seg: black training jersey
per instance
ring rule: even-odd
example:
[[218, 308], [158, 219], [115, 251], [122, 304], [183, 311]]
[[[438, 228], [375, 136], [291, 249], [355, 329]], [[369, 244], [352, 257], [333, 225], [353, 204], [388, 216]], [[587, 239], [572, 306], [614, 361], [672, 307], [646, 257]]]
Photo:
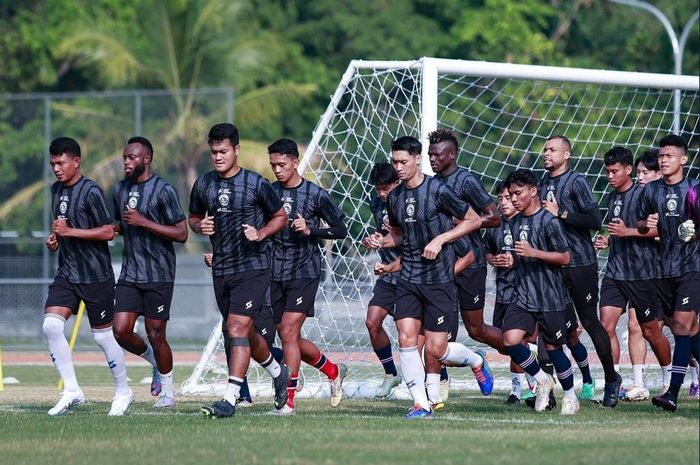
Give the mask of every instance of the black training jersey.
[[697, 179], [685, 179], [673, 185], [667, 185], [663, 178], [649, 183], [644, 188], [640, 197], [637, 219], [642, 220], [652, 213], [659, 213], [659, 219], [657, 227], [660, 239], [661, 271], [661, 278], [670, 278], [682, 276], [688, 273], [700, 271], [700, 241], [694, 240], [686, 243], [681, 238], [679, 228], [685, 220], [685, 203], [688, 192], [692, 187], [700, 184]]
[[[444, 176], [436, 173], [435, 178], [440, 180], [448, 185], [458, 197], [467, 203], [477, 214], [482, 215], [486, 207], [493, 202], [491, 197], [486, 190], [481, 182], [471, 173], [467, 170], [461, 167], [457, 167], [457, 169], [448, 175]], [[469, 235], [470, 246], [474, 253], [475, 259], [473, 263], [469, 266], [469, 269], [485, 268], [486, 264], [483, 247], [481, 231], [477, 230]]]
[[[279, 181], [273, 183], [272, 187], [288, 216], [288, 226], [276, 234], [273, 239], [272, 268], [272, 281], [282, 281], [296, 279], [319, 278], [321, 273], [321, 248], [323, 235], [316, 232], [321, 227], [321, 219], [330, 227], [342, 226], [345, 216], [341, 209], [333, 203], [327, 191], [315, 184], [307, 180], [303, 180], [297, 187], [287, 188]], [[299, 213], [304, 218], [311, 232], [309, 237], [294, 231], [291, 226]]]
[[[496, 228], [487, 229], [485, 236], [485, 252], [493, 255], [497, 255], [506, 252], [513, 253], [514, 241], [509, 222], [503, 217], [501, 217], [501, 225]], [[496, 267], [496, 303], [502, 304], [511, 302], [514, 290], [514, 283], [515, 273], [513, 267], [509, 268]]]
[[401, 227], [403, 233], [402, 254], [402, 262], [399, 279], [417, 284], [435, 284], [452, 282], [454, 278], [455, 251], [453, 244], [446, 244], [435, 260], [429, 260], [422, 257], [425, 246], [437, 236], [454, 228], [452, 217], [463, 218], [468, 210], [468, 205], [457, 197], [447, 185], [432, 177], [425, 176], [421, 184], [411, 190], [402, 183], [389, 194], [387, 210], [391, 227]]
[[[377, 231], [387, 235], [387, 226], [389, 223], [389, 219], [387, 209], [387, 203], [383, 201], [380, 197], [375, 197], [370, 204], [370, 208], [372, 213]], [[383, 248], [378, 250], [381, 263], [388, 264], [394, 262], [401, 254], [401, 247], [395, 248]], [[399, 271], [378, 276], [377, 281], [384, 281], [391, 284], [396, 284], [399, 276]]]
[[696, 231], [696, 235], [700, 235], [700, 184], [696, 184], [690, 188], [686, 196], [685, 207], [685, 219], [694, 221]]
[[[552, 177], [546, 172], [540, 183], [540, 192], [541, 200], [555, 198], [561, 210], [578, 213], [593, 208], [599, 208], [593, 195], [592, 190], [585, 177], [578, 173], [570, 170], [558, 176]], [[591, 231], [584, 227], [572, 226], [564, 221], [563, 225], [571, 248], [571, 261], [568, 267], [580, 267], [597, 263], [597, 259], [591, 236]]]
[[251, 242], [244, 235], [243, 225], [247, 224], [258, 229], [262, 228], [270, 217], [281, 208], [282, 204], [269, 182], [257, 173], [241, 168], [238, 173], [229, 178], [221, 178], [216, 171], [212, 171], [198, 178], [191, 191], [189, 210], [192, 214], [214, 216], [215, 234], [209, 236], [213, 249], [213, 276], [224, 276], [245, 271], [266, 269], [270, 267], [269, 249], [270, 245], [269, 241]]
[[[609, 278], [625, 281], [648, 280], [657, 278], [657, 272], [655, 264], [657, 247], [654, 240], [649, 238], [608, 236], [609, 246], [609, 252], [606, 273]], [[607, 205], [608, 203], [607, 223], [619, 218], [627, 227], [636, 228], [638, 204], [640, 196], [643, 190], [642, 186], [634, 185], [625, 192], [612, 191], [608, 194]]]
[[186, 219], [182, 209], [175, 189], [163, 179], [154, 175], [144, 182], [136, 183], [124, 180], [115, 185], [113, 198], [115, 222], [121, 223], [121, 229], [124, 240], [120, 281], [136, 283], [174, 282], [176, 261], [173, 242], [157, 235], [144, 228], [130, 226], [122, 220], [122, 213], [128, 209], [136, 210], [146, 219], [162, 225], [173, 225]]
[[[69, 227], [81, 229], [91, 229], [110, 224], [111, 220], [103, 191], [91, 180], [82, 176], [75, 185], [68, 187], [59, 182], [54, 183], [51, 188], [52, 196], [52, 209], [54, 219], [65, 218]], [[107, 241], [97, 241], [66, 237], [59, 237], [59, 246], [58, 267], [56, 276], [61, 277], [72, 283], [85, 284], [103, 282], [114, 278]]]
[[[563, 311], [569, 299], [564, 282], [563, 267], [549, 264], [534, 258], [517, 257], [515, 271], [515, 288], [513, 300], [522, 309], [533, 312], [541, 312]], [[550, 252], [564, 252], [570, 249], [566, 234], [559, 220], [545, 209], [542, 208], [529, 217], [518, 214], [510, 220], [511, 232], [514, 240], [527, 241], [532, 246], [537, 249]]]

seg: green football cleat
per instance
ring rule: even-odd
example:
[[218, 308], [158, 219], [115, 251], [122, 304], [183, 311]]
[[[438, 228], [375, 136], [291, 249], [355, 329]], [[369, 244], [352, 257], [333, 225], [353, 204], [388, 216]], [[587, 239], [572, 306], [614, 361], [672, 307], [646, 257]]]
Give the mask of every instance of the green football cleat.
[[386, 399], [391, 396], [393, 390], [401, 384], [402, 380], [401, 375], [392, 376], [392, 375], [385, 376], [381, 385], [377, 389], [375, 394], [375, 398], [380, 399]]
[[592, 383], [587, 383], [583, 384], [581, 389], [581, 393], [579, 397], [584, 400], [593, 400], [595, 397], [595, 381], [594, 379]]

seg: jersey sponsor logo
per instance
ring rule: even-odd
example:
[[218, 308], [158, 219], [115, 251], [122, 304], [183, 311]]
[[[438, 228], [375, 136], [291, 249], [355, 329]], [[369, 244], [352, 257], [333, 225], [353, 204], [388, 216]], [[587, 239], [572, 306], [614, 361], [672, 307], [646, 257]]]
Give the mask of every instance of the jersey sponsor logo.
[[249, 301], [245, 303], [245, 309], [249, 309], [252, 308], [252, 301]]
[[409, 198], [405, 200], [407, 204], [405, 208], [405, 213], [406, 215], [405, 222], [414, 222], [417, 220], [414, 218], [415, 214], [415, 199], [413, 198]]
[[444, 316], [439, 316], [441, 317], [438, 317], [437, 321], [437, 325], [440, 325], [444, 323]]
[[298, 306], [302, 304], [303, 302], [303, 297], [298, 297], [296, 300], [296, 305]]
[[678, 207], [679, 200], [677, 194], [673, 193], [666, 194], [666, 205], [665, 203], [666, 209], [665, 216], [670, 217], [675, 217], [679, 216]]
[[217, 190], [218, 201], [219, 207], [217, 208], [217, 212], [229, 212], [231, 211], [228, 207], [230, 203], [230, 197], [231, 193], [230, 189], [226, 188], [221, 188]]
[[139, 196], [140, 196], [138, 191], [133, 191], [129, 193], [129, 197], [127, 203], [127, 207], [132, 210], [137, 208], [138, 204]]
[[157, 307], [157, 313], [160, 313], [164, 311], [164, 305], [161, 305]]

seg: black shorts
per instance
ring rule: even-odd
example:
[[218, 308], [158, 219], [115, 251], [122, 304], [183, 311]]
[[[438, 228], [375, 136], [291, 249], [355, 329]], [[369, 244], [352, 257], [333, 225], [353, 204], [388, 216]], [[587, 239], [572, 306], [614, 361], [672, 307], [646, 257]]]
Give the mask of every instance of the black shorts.
[[675, 311], [683, 312], [692, 311], [700, 311], [700, 272], [691, 272], [675, 278], [666, 278], [658, 280], [658, 290], [665, 315], [671, 317]]
[[394, 315], [396, 298], [396, 284], [392, 284], [382, 280], [378, 280], [375, 284], [372, 296], [368, 304], [368, 307], [376, 306], [386, 310], [389, 315]]
[[505, 313], [510, 303], [500, 303], [496, 302], [494, 306], [492, 322], [492, 325], [497, 328], [502, 329]]
[[74, 284], [61, 277], [56, 277], [53, 282], [49, 287], [45, 308], [52, 307], [62, 307], [71, 309], [72, 313], [77, 314], [81, 299], [85, 304], [88, 317], [91, 326], [97, 326], [107, 324], [113, 320], [114, 306], [114, 282], [111, 280], [97, 283], [85, 284]]
[[145, 318], [168, 321], [174, 287], [172, 283], [135, 283], [120, 281], [116, 284], [115, 293], [114, 312], [130, 312], [143, 315]]
[[504, 333], [510, 330], [522, 330], [526, 331], [528, 335], [533, 335], [537, 326], [539, 328], [539, 333], [545, 342], [552, 345], [560, 346], [566, 343], [566, 316], [564, 311], [550, 312], [529, 312], [514, 304], [510, 304], [506, 310], [502, 330]]
[[573, 302], [569, 301], [564, 310], [566, 323], [566, 329], [568, 335], [578, 330], [578, 321], [575, 308]]
[[621, 308], [624, 312], [628, 305], [635, 310], [638, 321], [643, 323], [655, 320], [657, 316], [656, 295], [656, 285], [655, 280], [627, 281], [616, 280], [606, 276], [602, 279], [600, 295], [600, 307], [616, 307]]
[[597, 313], [598, 309], [598, 296], [599, 292], [598, 285], [598, 278], [597, 263], [591, 265], [576, 267], [563, 267], [565, 284], [575, 307], [576, 312], [589, 311]]
[[449, 333], [454, 331], [456, 315], [455, 309], [455, 291], [453, 283], [427, 284], [416, 284], [405, 281], [399, 279], [397, 286], [396, 308], [393, 319], [413, 318], [423, 321], [423, 328], [428, 331]]
[[314, 310], [315, 300], [319, 285], [319, 278], [310, 278], [308, 279], [296, 279], [284, 281], [272, 281], [270, 285], [270, 296], [273, 313], [273, 319], [276, 325], [280, 323], [284, 312], [305, 313], [307, 317], [314, 317]]
[[216, 301], [225, 322], [230, 314], [239, 315], [254, 318], [262, 311], [267, 291], [270, 284], [270, 270], [255, 270], [242, 272], [221, 277], [213, 276], [213, 284]]
[[487, 273], [487, 268], [480, 268], [470, 269], [468, 268], [454, 279], [457, 291], [457, 298], [459, 305], [459, 309], [463, 311], [480, 310], [484, 308], [485, 288]]

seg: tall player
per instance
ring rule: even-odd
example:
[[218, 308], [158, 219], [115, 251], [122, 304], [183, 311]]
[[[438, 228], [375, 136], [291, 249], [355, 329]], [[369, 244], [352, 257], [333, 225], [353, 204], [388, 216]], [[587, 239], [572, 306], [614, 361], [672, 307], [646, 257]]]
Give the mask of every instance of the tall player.
[[[590, 230], [600, 230], [602, 220], [599, 209], [589, 185], [584, 176], [570, 169], [571, 145], [567, 137], [556, 135], [546, 140], [543, 152], [544, 167], [547, 171], [540, 183], [540, 194], [543, 207], [558, 218], [566, 233], [571, 249], [571, 262], [564, 267], [565, 283], [581, 324], [589, 334], [605, 372], [605, 385], [602, 404], [607, 407], [616, 407], [623, 378], [614, 369], [610, 339], [598, 317], [598, 285], [597, 258], [593, 246]], [[568, 345], [584, 376], [584, 383], [589, 383], [589, 388], [593, 387], [587, 360], [587, 353], [576, 332], [570, 330], [567, 336]]]
[[683, 382], [691, 353], [700, 360], [700, 342], [697, 315], [700, 298], [700, 244], [695, 233], [696, 222], [685, 220], [686, 196], [691, 189], [698, 184], [698, 179], [685, 179], [683, 165], [688, 162], [687, 143], [678, 135], [668, 135], [659, 141], [659, 166], [664, 178], [650, 183], [644, 188], [640, 202], [637, 226], [640, 233], [645, 234], [649, 229], [648, 216], [653, 213], [659, 214], [657, 227], [660, 239], [661, 253], [661, 279], [659, 283], [659, 291], [666, 316], [671, 317], [670, 325], [675, 341], [672, 360], [672, 373], [670, 387], [665, 393], [652, 398], [653, 404], [673, 413], [677, 408], [678, 393]]
[[217, 303], [226, 326], [223, 336], [226, 350], [231, 352], [228, 385], [223, 399], [203, 408], [202, 412], [213, 419], [233, 416], [243, 380], [247, 372], [251, 356], [273, 377], [275, 392], [275, 407], [280, 410], [286, 403], [288, 369], [274, 359], [265, 340], [255, 332], [253, 319], [263, 308], [266, 293], [270, 283], [270, 259], [267, 239], [285, 227], [288, 218], [269, 182], [256, 173], [241, 168], [236, 162], [240, 151], [238, 128], [228, 123], [213, 125], [209, 132], [208, 139], [214, 170], [198, 178], [191, 191], [188, 222], [194, 232], [209, 236], [213, 251], [213, 282]]
[[299, 155], [297, 145], [293, 140], [283, 138], [276, 141], [268, 147], [270, 165], [277, 180], [272, 187], [289, 218], [289, 225], [273, 236], [272, 273], [270, 292], [274, 320], [278, 327], [286, 364], [289, 368], [290, 375], [287, 387], [288, 395], [287, 403], [275, 413], [286, 415], [294, 414], [294, 398], [297, 387], [300, 365], [302, 360], [323, 372], [328, 378], [330, 385], [330, 405], [337, 408], [343, 397], [342, 384], [347, 372], [345, 365], [334, 363], [323, 354], [314, 343], [301, 336], [301, 329], [307, 317], [313, 317], [315, 300], [321, 276], [321, 251], [320, 246], [325, 239], [341, 239], [347, 236], [347, 229], [344, 223], [345, 216], [341, 209], [333, 203], [328, 193], [316, 184], [302, 178], [298, 173]]
[[74, 406], [84, 403], [85, 397], [77, 381], [68, 343], [64, 334], [66, 319], [77, 312], [81, 299], [85, 304], [93, 337], [104, 353], [115, 382], [115, 394], [108, 416], [120, 416], [125, 414], [134, 399], [134, 395], [128, 384], [123, 352], [114, 337], [112, 329], [114, 298], [114, 279], [107, 242], [113, 238], [114, 230], [103, 192], [93, 181], [84, 177], [81, 172], [81, 148], [73, 138], [59, 137], [51, 142], [49, 149], [52, 170], [58, 181], [51, 186], [53, 220], [51, 233], [46, 242], [49, 252], [59, 252], [58, 267], [54, 281], [49, 287], [42, 329], [48, 340], [50, 355], [64, 383], [64, 390], [57, 404], [47, 412], [52, 416], [65, 414]]
[[[169, 317], [174, 284], [176, 258], [172, 242], [185, 242], [188, 236], [186, 220], [175, 189], [152, 171], [153, 149], [151, 142], [142, 136], [129, 139], [123, 153], [125, 179], [114, 186], [114, 203], [115, 231], [124, 236], [124, 246], [121, 273], [115, 289], [115, 307], [114, 330], [116, 339], [123, 348], [145, 359], [153, 368], [152, 395], [160, 397], [153, 406], [157, 408], [172, 408], [174, 404], [172, 351], [166, 339], [166, 328]], [[149, 344], [133, 331], [136, 320], [140, 314], [144, 316]]]
[[382, 247], [402, 246], [402, 263], [397, 288], [395, 319], [399, 335], [401, 369], [415, 405], [407, 415], [407, 419], [432, 417], [432, 408], [425, 391], [425, 369], [417, 348], [419, 332], [423, 326], [425, 337], [425, 351], [447, 366], [471, 366], [483, 393], [490, 394], [493, 387], [493, 380], [483, 357], [457, 342], [448, 342], [448, 333], [456, 316], [455, 288], [454, 284], [455, 252], [452, 242], [478, 229], [480, 222], [477, 214], [464, 202], [455, 196], [447, 185], [420, 172], [422, 144], [413, 137], [403, 136], [392, 142], [392, 162], [402, 183], [389, 194], [387, 205], [390, 227], [388, 236], [375, 235], [374, 240]]
[[[610, 248], [605, 276], [601, 284], [600, 301], [600, 314], [602, 323], [609, 335], [614, 356], [619, 359], [620, 349], [616, 333], [616, 327], [620, 317], [629, 303], [629, 314], [636, 313], [636, 319], [641, 325], [643, 335], [649, 342], [661, 366], [671, 365], [671, 354], [668, 339], [663, 335], [657, 321], [656, 288], [656, 270], [654, 266], [649, 266], [649, 257], [655, 257], [656, 244], [653, 238], [657, 235], [655, 227], [643, 235], [637, 231], [636, 226], [638, 203], [643, 187], [633, 184], [631, 176], [633, 161], [632, 153], [624, 147], [614, 147], [604, 154], [604, 163], [608, 181], [614, 190], [608, 194], [607, 203], [608, 237], [597, 236], [594, 245], [596, 249]], [[649, 392], [644, 388], [643, 383], [639, 386], [635, 386], [625, 393], [625, 399], [632, 401], [648, 400]]]
[[[383, 327], [383, 322], [386, 317], [394, 314], [396, 293], [396, 285], [399, 273], [400, 265], [396, 266], [396, 272], [389, 268], [396, 263], [401, 253], [399, 248], [384, 248], [379, 250], [380, 261], [374, 265], [374, 270], [377, 277], [368, 306], [366, 318], [366, 324], [373, 349], [383, 367], [385, 375], [375, 394], [376, 398], [383, 399], [389, 397], [394, 389], [401, 383], [402, 379], [397, 370], [393, 358], [391, 343], [387, 334]], [[370, 207], [375, 223], [376, 231], [383, 235], [388, 233], [388, 216], [386, 204], [389, 193], [400, 184], [395, 170], [391, 163], [375, 163], [370, 174], [370, 181], [374, 187], [377, 195], [371, 202]], [[366, 248], [370, 248], [371, 235], [363, 239], [363, 244]]]

